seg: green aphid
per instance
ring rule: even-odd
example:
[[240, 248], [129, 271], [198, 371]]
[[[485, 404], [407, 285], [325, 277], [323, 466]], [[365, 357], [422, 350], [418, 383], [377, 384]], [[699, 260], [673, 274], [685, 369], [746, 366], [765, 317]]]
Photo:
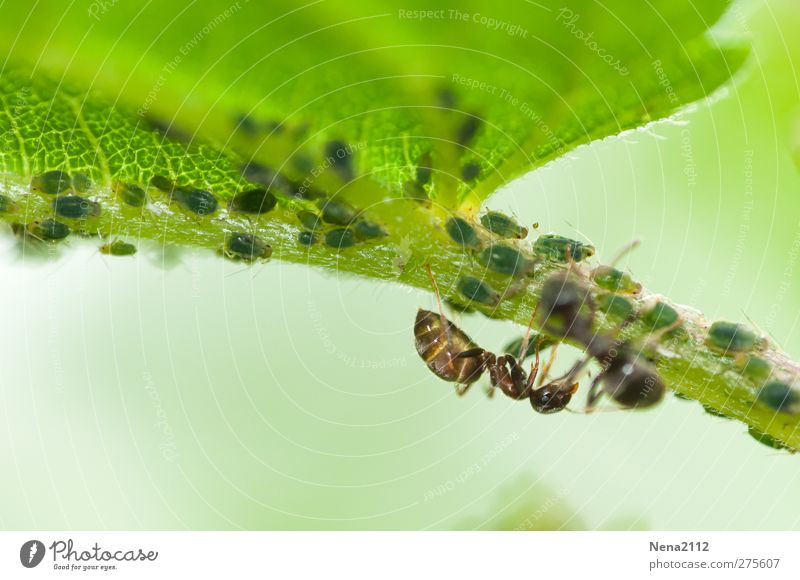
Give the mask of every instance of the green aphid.
[[474, 227], [466, 220], [460, 217], [450, 217], [445, 224], [445, 228], [452, 240], [461, 245], [468, 248], [477, 248], [480, 244], [480, 240]]
[[5, 213], [13, 211], [16, 209], [16, 205], [12, 199], [4, 195], [0, 195], [0, 213]]
[[796, 451], [772, 436], [762, 432], [753, 427], [748, 427], [748, 434], [756, 440], [756, 441], [774, 449], [783, 450], [787, 450], [793, 453]]
[[491, 306], [497, 305], [500, 300], [500, 295], [490, 286], [479, 279], [469, 276], [464, 276], [459, 279], [457, 286], [458, 290], [463, 296], [472, 301]]
[[215, 197], [210, 192], [196, 188], [184, 187], [177, 187], [172, 191], [171, 200], [184, 209], [195, 214], [203, 216], [210, 215], [216, 212], [218, 208], [218, 203]]
[[765, 359], [743, 353], [739, 353], [736, 357], [734, 361], [735, 366], [739, 372], [753, 380], [760, 382], [765, 380], [770, 376], [772, 369], [771, 364]]
[[371, 239], [384, 237], [388, 234], [382, 227], [381, 225], [368, 220], [362, 219], [353, 224], [352, 228], [355, 235], [359, 240]]
[[64, 239], [72, 232], [67, 225], [49, 218], [41, 221], [34, 221], [27, 226], [27, 230], [31, 235], [40, 240], [50, 242], [56, 242]]
[[603, 312], [609, 317], [621, 320], [628, 320], [634, 317], [635, 313], [635, 309], [630, 300], [622, 296], [610, 293], [604, 293], [596, 296], [596, 302], [599, 310]]
[[757, 397], [758, 401], [776, 411], [791, 414], [795, 414], [800, 412], [800, 393], [785, 383], [778, 381], [770, 381], [759, 390]]
[[318, 239], [317, 234], [312, 231], [300, 231], [297, 237], [298, 242], [303, 245], [307, 246], [311, 246], [317, 243]]
[[58, 194], [63, 192], [71, 187], [71, 180], [68, 173], [60, 170], [51, 170], [33, 177], [31, 183], [31, 189], [48, 194]]
[[676, 325], [679, 319], [679, 315], [676, 310], [664, 302], [658, 301], [647, 309], [640, 318], [649, 331], [653, 332], [671, 326]]
[[595, 254], [595, 249], [593, 246], [555, 234], [548, 234], [538, 237], [533, 246], [534, 252], [550, 260], [564, 263], [568, 262], [567, 253], [568, 248], [572, 261], [579, 262]]
[[348, 203], [342, 201], [328, 200], [321, 205], [322, 219], [326, 222], [332, 224], [346, 226], [350, 225], [358, 216], [358, 211]]
[[[528, 345], [523, 356], [519, 361], [520, 362], [536, 354], [537, 346], [540, 353], [556, 343], [550, 337], [540, 334], [532, 333], [529, 338]], [[524, 337], [521, 337], [507, 344], [503, 350], [506, 353], [511, 355], [516, 358], [520, 353]]]
[[528, 233], [528, 229], [518, 224], [511, 218], [499, 212], [491, 211], [480, 217], [481, 223], [485, 228], [501, 238], [511, 238], [522, 239], [526, 237]]
[[114, 241], [100, 246], [99, 251], [104, 254], [115, 256], [131, 256], [136, 254], [137, 250], [136, 246], [132, 244], [119, 240]]
[[256, 188], [238, 193], [229, 201], [229, 209], [236, 212], [252, 214], [263, 214], [272, 210], [277, 204], [277, 197], [265, 188]]
[[127, 183], [117, 180], [112, 181], [112, 189], [121, 200], [126, 204], [135, 207], [143, 207], [147, 202], [147, 195], [144, 189], [135, 184]]
[[236, 260], [251, 261], [258, 259], [268, 259], [272, 254], [272, 247], [256, 235], [245, 233], [231, 233], [225, 235], [225, 240], [224, 255], [230, 259]]
[[479, 262], [491, 270], [498, 273], [509, 276], [520, 276], [530, 272], [534, 265], [533, 261], [525, 256], [518, 250], [514, 247], [503, 244], [493, 244], [482, 251], [478, 257]]
[[713, 416], [725, 419], [731, 419], [728, 415], [714, 408], [709, 405], [703, 404], [702, 406], [705, 412]]
[[599, 266], [592, 271], [592, 279], [597, 285], [606, 290], [617, 293], [628, 294], [637, 294], [641, 292], [642, 288], [641, 284], [635, 281], [626, 273], [610, 266]]
[[58, 196], [53, 200], [52, 205], [54, 212], [58, 215], [65, 218], [76, 219], [99, 216], [101, 212], [100, 204], [83, 197], [75, 195]]
[[164, 176], [157, 175], [152, 177], [150, 181], [150, 185], [164, 192], [168, 193], [172, 192], [175, 187], [174, 182], [168, 178]]
[[71, 181], [72, 188], [79, 193], [83, 193], [88, 192], [92, 185], [92, 181], [86, 174], [82, 173], [78, 173], [73, 175]]
[[763, 345], [763, 339], [745, 326], [731, 322], [721, 321], [717, 321], [712, 324], [709, 330], [705, 343], [712, 351], [725, 355], [733, 355], [738, 353], [747, 352], [757, 349]]
[[325, 236], [325, 243], [329, 246], [338, 249], [342, 249], [355, 245], [356, 240], [352, 230], [348, 228], [339, 228], [329, 231]]

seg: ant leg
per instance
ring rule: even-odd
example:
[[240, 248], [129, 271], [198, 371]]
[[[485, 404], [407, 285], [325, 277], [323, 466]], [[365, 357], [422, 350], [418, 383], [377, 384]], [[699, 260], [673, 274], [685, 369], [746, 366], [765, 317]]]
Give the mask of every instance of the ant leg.
[[610, 262], [610, 265], [613, 267], [624, 257], [629, 253], [637, 248], [641, 244], [641, 240], [634, 239], [621, 247], [613, 258]]
[[602, 372], [593, 379], [588, 392], [585, 412], [588, 414], [593, 411], [597, 402], [602, 395], [602, 391], [600, 389], [601, 381], [603, 377], [603, 373]]
[[426, 262], [425, 266], [436, 295], [439, 313], [444, 329], [448, 345], [451, 344], [450, 323], [448, 319], [444, 315], [440, 292], [439, 288], [432, 271], [430, 264]]
[[541, 372], [537, 386], [541, 387], [545, 381], [549, 376], [551, 368], [555, 361], [556, 356], [560, 343], [556, 342], [553, 346], [550, 355]]
[[[526, 333], [523, 339], [518, 357], [517, 356], [518, 360], [522, 361], [527, 353], [529, 342], [530, 335], [532, 327], [538, 308], [538, 302], [533, 311], [527, 327]], [[538, 353], [538, 344], [537, 346], [537, 355]], [[537, 339], [537, 344], [539, 342]]]
[[532, 388], [534, 384], [536, 378], [538, 374], [540, 362], [540, 343], [541, 342], [537, 341], [535, 352], [535, 360], [532, 364], [530, 373], [526, 382], [524, 392], [526, 396], [529, 396]]
[[471, 383], [469, 384], [457, 384], [455, 385], [455, 389], [456, 393], [459, 397], [464, 396], [469, 389], [471, 385]]

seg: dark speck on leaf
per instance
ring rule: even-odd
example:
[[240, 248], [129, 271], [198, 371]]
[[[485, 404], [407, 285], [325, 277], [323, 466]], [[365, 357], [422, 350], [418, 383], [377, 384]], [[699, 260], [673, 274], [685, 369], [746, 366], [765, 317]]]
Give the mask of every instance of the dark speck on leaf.
[[328, 232], [325, 237], [325, 242], [328, 246], [340, 249], [349, 247], [355, 244], [355, 238], [352, 231], [346, 228], [338, 228]]
[[460, 126], [457, 133], [456, 139], [459, 144], [463, 146], [467, 146], [472, 141], [481, 125], [481, 119], [475, 115], [467, 115], [466, 117]]
[[353, 230], [357, 238], [362, 240], [367, 239], [383, 237], [387, 235], [386, 231], [377, 223], [367, 220], [358, 220], [353, 226]]
[[28, 231], [35, 237], [44, 241], [58, 241], [67, 237], [71, 231], [67, 225], [52, 219], [46, 219], [39, 222], [32, 222], [28, 227]]
[[471, 181], [475, 179], [479, 176], [481, 169], [480, 165], [475, 162], [469, 162], [462, 167], [462, 177], [464, 181]]
[[101, 212], [100, 204], [83, 197], [72, 195], [62, 196], [55, 198], [52, 204], [54, 212], [61, 217], [74, 219], [85, 218], [91, 216], [99, 216]]
[[358, 215], [358, 211], [348, 203], [342, 201], [328, 200], [321, 206], [322, 218], [327, 223], [346, 226], [355, 220]]
[[119, 240], [100, 246], [99, 251], [104, 254], [115, 256], [131, 256], [136, 254], [137, 250], [136, 246], [132, 244]]
[[88, 191], [91, 187], [92, 183], [90, 178], [86, 174], [82, 173], [78, 173], [73, 175], [71, 180], [73, 189], [79, 193], [84, 193]]
[[352, 149], [346, 142], [339, 140], [332, 140], [327, 143], [325, 147], [325, 154], [333, 169], [345, 183], [351, 181], [355, 178], [355, 171], [353, 165], [353, 153]]
[[418, 161], [416, 172], [416, 183], [422, 186], [426, 185], [431, 182], [432, 172], [432, 163], [430, 153], [425, 153]]
[[318, 239], [317, 235], [312, 231], [301, 231], [298, 235], [298, 242], [303, 245], [308, 246], [314, 245]]
[[162, 191], [167, 193], [172, 192], [175, 186], [174, 182], [168, 178], [164, 176], [157, 175], [152, 177], [150, 181], [150, 185]]
[[272, 253], [272, 247], [260, 238], [252, 234], [242, 233], [227, 234], [225, 240], [225, 255], [229, 258], [237, 260], [251, 261], [257, 259], [266, 259], [270, 257]]
[[115, 180], [112, 184], [112, 189], [124, 203], [136, 207], [141, 207], [145, 205], [147, 201], [147, 196], [145, 190], [134, 184], [130, 184]]
[[242, 174], [248, 181], [265, 186], [268, 188], [276, 188], [283, 191], [288, 191], [289, 185], [287, 179], [272, 169], [255, 161], [251, 161], [242, 167]]

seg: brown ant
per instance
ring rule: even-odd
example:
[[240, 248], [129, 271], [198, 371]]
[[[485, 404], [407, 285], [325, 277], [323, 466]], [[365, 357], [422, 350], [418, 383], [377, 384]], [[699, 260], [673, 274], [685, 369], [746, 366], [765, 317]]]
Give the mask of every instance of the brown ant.
[[[577, 381], [568, 385], [567, 376], [535, 389], [534, 385], [539, 369], [539, 357], [538, 348], [529, 375], [520, 364], [526, 355], [530, 324], [517, 359], [509, 354], [498, 356], [476, 345], [469, 336], [445, 317], [442, 311], [440, 293], [429, 265], [425, 265], [437, 296], [440, 314], [419, 308], [415, 322], [414, 331], [416, 351], [434, 374], [444, 380], [457, 383], [457, 391], [460, 396], [487, 371], [491, 384], [513, 399], [518, 400], [529, 399], [532, 406], [538, 413], [553, 413], [565, 408], [578, 386]], [[531, 325], [536, 313], [531, 318]]]

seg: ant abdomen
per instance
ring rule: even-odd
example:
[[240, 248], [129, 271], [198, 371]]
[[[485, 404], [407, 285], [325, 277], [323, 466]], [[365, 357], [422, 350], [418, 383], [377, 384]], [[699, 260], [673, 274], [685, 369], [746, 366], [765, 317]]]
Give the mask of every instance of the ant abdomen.
[[[447, 381], [468, 385], [478, 380], [485, 369], [485, 357], [478, 352], [482, 350], [464, 332], [442, 316], [427, 310], [419, 309], [416, 317], [414, 329], [416, 350], [431, 371], [440, 378]], [[475, 356], [461, 357], [457, 355], [464, 353], [475, 353]]]
[[626, 408], [647, 408], [660, 402], [665, 392], [665, 387], [657, 371], [648, 363], [632, 353], [623, 351], [620, 355], [612, 359], [609, 365], [601, 375], [602, 390], [616, 402]]

